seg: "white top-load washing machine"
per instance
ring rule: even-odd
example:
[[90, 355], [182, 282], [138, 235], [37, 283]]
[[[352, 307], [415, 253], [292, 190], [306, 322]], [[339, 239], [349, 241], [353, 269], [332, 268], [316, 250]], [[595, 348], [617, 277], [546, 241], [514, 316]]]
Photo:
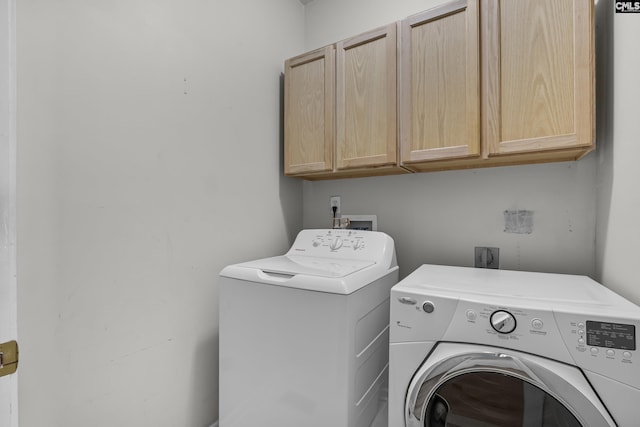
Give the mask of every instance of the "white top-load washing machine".
[[446, 426], [481, 427], [636, 427], [640, 425], [640, 354], [637, 350], [637, 334], [640, 327], [640, 308], [589, 278], [581, 276], [423, 265], [396, 285], [391, 292], [389, 427], [442, 427]]
[[228, 266], [220, 274], [220, 376], [219, 403], [220, 427], [363, 427], [371, 425], [381, 408], [386, 409], [388, 362], [389, 297], [391, 287], [398, 282], [398, 271], [393, 240], [385, 233], [353, 230], [320, 229], [301, 231], [290, 249], [285, 255]]

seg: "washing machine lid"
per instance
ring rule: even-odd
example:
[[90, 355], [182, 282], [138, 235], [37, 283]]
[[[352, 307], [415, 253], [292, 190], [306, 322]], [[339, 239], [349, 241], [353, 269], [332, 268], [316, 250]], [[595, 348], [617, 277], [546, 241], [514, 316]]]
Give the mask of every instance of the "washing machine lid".
[[311, 229], [300, 231], [294, 243], [286, 254], [227, 266], [220, 272], [220, 276], [243, 281], [306, 290], [345, 295], [353, 293], [377, 280], [388, 280], [397, 283], [398, 271], [393, 239], [384, 233], [371, 231], [336, 229]]
[[361, 270], [376, 264], [374, 261], [313, 257], [290, 255], [284, 255], [242, 263], [237, 265], [240, 267], [256, 269], [266, 273], [271, 273], [288, 276], [297, 276], [302, 275], [329, 278], [342, 278]]
[[450, 423], [457, 425], [468, 425], [473, 422], [494, 425], [519, 425], [520, 420], [526, 420], [526, 426], [539, 427], [546, 426], [549, 419], [555, 420], [560, 425], [571, 427], [617, 427], [615, 423], [581, 371], [575, 367], [521, 352], [487, 346], [456, 343], [439, 343], [430, 354], [414, 376], [409, 386], [406, 399], [405, 418], [407, 427], [441, 426]]
[[320, 292], [345, 295], [351, 294], [365, 286], [380, 279], [397, 281], [398, 266], [386, 267], [374, 261], [313, 257], [293, 255], [284, 255], [227, 266], [221, 271], [220, 276], [243, 281]]

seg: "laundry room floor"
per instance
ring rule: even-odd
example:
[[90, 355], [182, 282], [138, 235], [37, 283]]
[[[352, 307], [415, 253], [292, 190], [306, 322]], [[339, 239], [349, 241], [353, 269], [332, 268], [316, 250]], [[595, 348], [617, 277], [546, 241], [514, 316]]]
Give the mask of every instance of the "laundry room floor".
[[388, 427], [388, 406], [386, 402], [385, 402], [384, 406], [380, 409], [376, 417], [370, 427]]

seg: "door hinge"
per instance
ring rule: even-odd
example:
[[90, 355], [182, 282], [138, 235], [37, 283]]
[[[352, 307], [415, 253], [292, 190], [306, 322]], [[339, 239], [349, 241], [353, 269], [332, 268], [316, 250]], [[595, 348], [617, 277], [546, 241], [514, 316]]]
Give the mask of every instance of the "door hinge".
[[12, 374], [16, 372], [18, 365], [18, 345], [15, 340], [0, 344], [0, 377]]

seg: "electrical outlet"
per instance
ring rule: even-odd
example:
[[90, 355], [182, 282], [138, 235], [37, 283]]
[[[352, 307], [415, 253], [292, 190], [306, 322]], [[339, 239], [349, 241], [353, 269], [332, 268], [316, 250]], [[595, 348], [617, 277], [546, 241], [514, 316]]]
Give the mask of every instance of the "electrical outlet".
[[333, 208], [337, 206], [336, 215], [337, 216], [341, 214], [341, 197], [339, 196], [331, 196], [330, 199], [330, 211], [333, 215]]
[[499, 248], [489, 247], [475, 247], [475, 267], [478, 268], [499, 269], [499, 255], [500, 251]]

